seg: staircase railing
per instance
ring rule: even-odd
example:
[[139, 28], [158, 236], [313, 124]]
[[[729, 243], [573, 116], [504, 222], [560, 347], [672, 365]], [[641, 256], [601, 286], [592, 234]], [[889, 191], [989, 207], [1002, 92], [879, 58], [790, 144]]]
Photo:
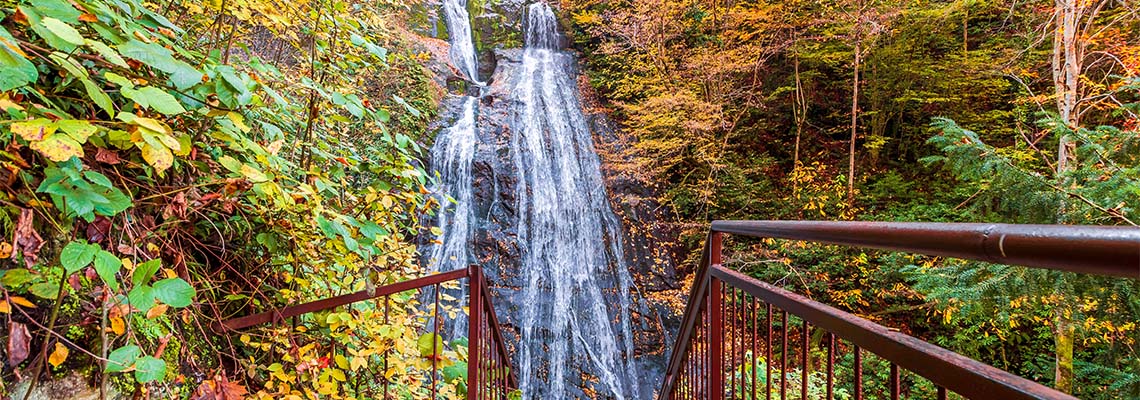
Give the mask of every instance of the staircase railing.
[[[361, 291], [270, 311], [227, 320], [220, 324], [221, 330], [237, 330], [268, 323], [280, 324], [287, 319], [309, 313], [327, 310], [366, 300], [383, 297], [387, 300], [390, 296], [407, 291], [420, 291], [430, 287], [434, 296], [433, 333], [437, 335], [442, 324], [440, 306], [441, 284], [467, 278], [467, 295], [469, 314], [468, 335], [467, 400], [508, 399], [518, 387], [507, 350], [491, 300], [490, 292], [481, 268], [477, 264], [467, 268], [450, 271], [378, 287], [373, 290]], [[440, 379], [437, 363], [433, 362], [431, 376], [432, 400], [438, 396], [437, 390]], [[433, 361], [443, 349], [435, 348], [438, 341], [433, 341]], [[386, 382], [384, 399], [388, 398]], [[388, 311], [386, 307], [385, 319]]]
[[[722, 234], [730, 234], [758, 238], [785, 239], [879, 249], [1108, 276], [1140, 279], [1140, 228], [1116, 227], [1035, 225], [783, 221], [715, 221], [712, 226], [689, 297], [678, 339], [673, 347], [659, 399], [770, 399], [775, 395], [785, 400], [790, 385], [796, 398], [833, 398], [836, 394], [836, 356], [845, 351], [853, 357], [848, 388], [854, 387], [850, 397], [900, 398], [904, 391], [902, 368], [933, 383], [933, 395], [945, 400], [951, 392], [966, 398], [1007, 399], [1070, 399], [1074, 397], [726, 268], [722, 264]], [[865, 352], [885, 359], [886, 385], [870, 389], [864, 385]], [[800, 322], [790, 324], [789, 314]], [[823, 364], [814, 374], [815, 362]], [[789, 343], [789, 334], [799, 343]]]

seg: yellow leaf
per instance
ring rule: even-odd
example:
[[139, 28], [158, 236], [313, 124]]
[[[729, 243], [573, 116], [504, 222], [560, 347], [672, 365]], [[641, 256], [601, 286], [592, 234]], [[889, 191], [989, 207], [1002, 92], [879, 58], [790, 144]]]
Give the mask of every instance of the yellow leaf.
[[55, 132], [57, 125], [52, 123], [46, 119], [38, 119], [34, 120], [14, 123], [10, 125], [11, 132], [30, 142], [41, 141], [47, 136]]
[[7, 314], [11, 312], [11, 307], [7, 300], [0, 300], [0, 313], [5, 313]]
[[159, 304], [154, 306], [149, 310], [148, 310], [146, 314], [146, 318], [151, 319], [164, 314], [168, 310], [168, 306], [164, 304]]
[[67, 358], [69, 354], [69, 349], [65, 346], [56, 341], [54, 351], [50, 355], [48, 359], [49, 363], [54, 367], [57, 367], [64, 362]]
[[13, 303], [22, 306], [30, 308], [36, 308], [36, 305], [24, 298], [19, 296], [9, 296], [9, 300]]
[[118, 335], [122, 335], [125, 331], [125, 325], [124, 320], [120, 317], [114, 317], [110, 319], [112, 332]]
[[39, 141], [33, 141], [28, 146], [41, 153], [49, 159], [58, 162], [66, 161], [74, 156], [79, 157], [83, 157], [83, 152], [81, 144], [69, 137], [62, 135], [52, 134]]
[[143, 142], [141, 143], [136, 143], [142, 152], [143, 158], [149, 164], [160, 174], [173, 165], [173, 155], [169, 148], [162, 146], [154, 146], [148, 143]]

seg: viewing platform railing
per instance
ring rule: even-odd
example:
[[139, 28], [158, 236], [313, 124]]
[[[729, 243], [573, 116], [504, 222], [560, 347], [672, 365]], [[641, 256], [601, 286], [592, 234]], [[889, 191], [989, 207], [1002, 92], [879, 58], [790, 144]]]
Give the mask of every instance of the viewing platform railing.
[[[901, 368], [929, 381], [931, 394], [942, 400], [953, 394], [970, 399], [1074, 399], [1069, 395], [729, 269], [722, 266], [722, 236], [728, 234], [757, 238], [784, 239], [896, 251], [1140, 280], [1140, 229], [1131, 227], [869, 222], [751, 221], [713, 221], [711, 231], [694, 280], [678, 338], [672, 350], [659, 399], [787, 399], [789, 386], [795, 399], [833, 399], [836, 394], [836, 358], [846, 352], [853, 359], [847, 388], [853, 388], [850, 398], [899, 398], [911, 390], [902, 384]], [[886, 385], [870, 394], [864, 384], [865, 353], [877, 355], [889, 365], [884, 369]], [[789, 316], [799, 320], [789, 324]]]
[[[362, 291], [228, 320], [221, 323], [220, 330], [227, 331], [238, 330], [261, 324], [283, 322], [287, 319], [309, 313], [328, 310], [358, 302], [383, 297], [387, 306], [389, 296], [408, 291], [422, 291], [428, 287], [434, 300], [432, 316], [436, 320], [432, 324], [433, 334], [438, 335], [442, 323], [440, 310], [441, 284], [467, 278], [469, 319], [466, 394], [468, 400], [482, 400], [489, 399], [506, 400], [516, 391], [518, 385], [492, 303], [487, 283], [479, 266], [473, 265], [467, 268], [450, 271], [378, 287], [371, 291]], [[432, 390], [431, 399], [437, 398], [440, 375], [437, 362], [433, 362], [433, 369], [430, 376]], [[437, 347], [437, 340], [433, 340], [432, 360], [437, 360], [442, 349]], [[384, 399], [390, 398], [386, 382]]]

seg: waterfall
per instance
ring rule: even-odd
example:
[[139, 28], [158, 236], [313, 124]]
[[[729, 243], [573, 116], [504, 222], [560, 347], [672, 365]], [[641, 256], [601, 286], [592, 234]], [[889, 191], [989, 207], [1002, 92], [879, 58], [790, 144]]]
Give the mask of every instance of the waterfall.
[[[587, 390], [602, 398], [633, 399], [646, 396], [639, 386], [630, 314], [632, 279], [625, 263], [621, 226], [609, 203], [589, 127], [578, 100], [574, 57], [561, 49], [563, 42], [553, 10], [543, 2], [527, 6], [523, 49], [519, 68], [497, 71], [491, 87], [477, 81], [478, 69], [465, 0], [443, 0], [444, 15], [450, 34], [452, 64], [478, 85], [479, 95], [500, 96], [510, 100], [480, 102], [474, 96], [451, 97], [462, 102], [456, 122], [441, 131], [431, 151], [432, 171], [440, 177], [433, 191], [443, 206], [437, 217], [444, 234], [424, 250], [433, 271], [453, 270], [475, 262], [481, 249], [474, 246], [475, 237], [486, 230], [490, 222], [477, 217], [476, 205], [490, 200], [511, 217], [496, 219], [501, 235], [513, 235], [519, 259], [501, 260], [502, 265], [488, 264], [488, 270], [517, 265], [518, 271], [490, 273], [515, 281], [502, 282], [507, 304], [495, 304], [501, 317], [517, 331], [519, 342], [514, 346], [513, 361], [525, 399], [564, 399], [584, 397]], [[495, 175], [514, 176], [513, 187], [504, 186], [507, 202], [497, 205], [500, 187], [495, 186], [495, 199], [475, 198], [476, 188], [489, 183], [474, 179], [473, 161], [496, 166]], [[446, 328], [454, 338], [466, 336], [466, 321], [457, 321]], [[507, 116], [507, 127], [486, 122], [492, 115]], [[501, 164], [486, 158], [504, 154]], [[483, 137], [499, 133], [510, 138]]]
[[599, 379], [593, 390], [618, 399], [637, 397], [639, 392], [633, 361], [633, 341], [629, 310], [632, 280], [624, 261], [621, 226], [608, 201], [590, 131], [578, 101], [573, 56], [558, 49], [561, 42], [554, 13], [545, 2], [529, 5], [521, 75], [512, 92], [519, 98], [513, 104], [523, 108], [510, 144], [518, 177], [518, 239], [524, 254], [520, 272], [523, 276], [520, 353], [518, 366], [523, 393], [529, 398], [560, 399], [569, 398], [566, 382], [576, 373], [567, 367], [576, 364]]
[[466, 8], [466, 0], [443, 0], [443, 7], [451, 44], [450, 55], [453, 64], [473, 82], [479, 85], [483, 83], [479, 81], [478, 69], [469, 14]]
[[[471, 167], [475, 153], [477, 96], [462, 96], [462, 104], [458, 118], [452, 126], [440, 132], [431, 150], [433, 172], [440, 178], [432, 191], [441, 205], [438, 215], [438, 225], [444, 232], [438, 243], [431, 245], [428, 250], [431, 272], [443, 272], [467, 267], [474, 260], [471, 253], [474, 225], [474, 215], [472, 210], [474, 201]], [[450, 57], [458, 69], [477, 85], [483, 85], [478, 80], [478, 69], [468, 13], [466, 9], [466, 0], [444, 0], [445, 19], [450, 33]], [[452, 333], [451, 338], [466, 337], [467, 322], [461, 318], [447, 325]], [[448, 293], [453, 297], [462, 298], [464, 288]]]

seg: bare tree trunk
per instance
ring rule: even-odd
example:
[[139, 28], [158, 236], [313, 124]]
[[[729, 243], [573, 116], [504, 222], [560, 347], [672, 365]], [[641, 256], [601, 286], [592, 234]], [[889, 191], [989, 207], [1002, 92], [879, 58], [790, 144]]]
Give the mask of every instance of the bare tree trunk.
[[[1077, 129], [1080, 115], [1078, 102], [1080, 98], [1079, 76], [1082, 70], [1081, 59], [1083, 58], [1078, 49], [1078, 23], [1084, 8], [1081, 0], [1056, 0], [1054, 14], [1055, 27], [1053, 44], [1052, 73], [1058, 111], [1061, 120], [1066, 126], [1061, 130], [1058, 142], [1056, 175], [1064, 188], [1065, 174], [1075, 168], [1075, 144], [1072, 139], [1071, 131]], [[1067, 393], [1072, 393], [1074, 376], [1073, 363], [1075, 327], [1065, 311], [1058, 307], [1054, 310], [1055, 360], [1055, 379], [1054, 386], [1057, 390]], [[1058, 222], [1064, 222], [1065, 207], [1063, 202], [1058, 211]]]
[[793, 59], [795, 75], [795, 91], [793, 105], [794, 120], [796, 127], [796, 132], [793, 163], [793, 168], [798, 168], [800, 155], [801, 139], [804, 125], [806, 121], [807, 106], [805, 92], [804, 94], [800, 72], [800, 65], [797, 53]]
[[854, 72], [852, 86], [851, 121], [851, 129], [849, 149], [848, 192], [848, 203], [853, 206], [854, 202], [855, 159], [857, 130], [859, 91], [862, 44], [860, 38], [856, 38], [854, 46], [854, 63], [853, 68]]

